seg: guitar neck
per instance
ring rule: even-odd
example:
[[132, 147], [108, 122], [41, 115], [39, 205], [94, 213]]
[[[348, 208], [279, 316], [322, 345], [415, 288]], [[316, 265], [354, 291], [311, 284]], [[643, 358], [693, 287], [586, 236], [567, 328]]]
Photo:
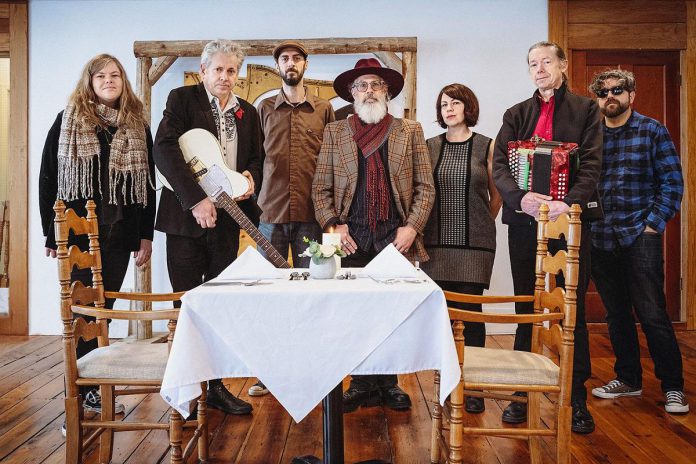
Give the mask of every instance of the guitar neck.
[[229, 214], [241, 228], [247, 232], [250, 236], [264, 252], [273, 265], [279, 268], [291, 268], [288, 262], [263, 235], [249, 219], [239, 207], [236, 201], [231, 198], [226, 192], [222, 192], [217, 198], [217, 204], [223, 208]]

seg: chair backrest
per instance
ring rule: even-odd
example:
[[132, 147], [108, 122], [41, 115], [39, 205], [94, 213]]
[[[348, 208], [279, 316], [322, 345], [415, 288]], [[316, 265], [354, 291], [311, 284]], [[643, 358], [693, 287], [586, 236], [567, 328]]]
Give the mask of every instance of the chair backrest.
[[[535, 313], [554, 312], [563, 313], [563, 324], [550, 323], [548, 329], [540, 322], [533, 324], [532, 350], [540, 353], [542, 346], [550, 349], [564, 359], [570, 357], [568, 362], [572, 362], [573, 334], [575, 326], [579, 264], [579, 252], [581, 236], [580, 206], [576, 204], [571, 207], [568, 214], [561, 214], [554, 222], [548, 219], [548, 207], [544, 204], [540, 209], [537, 236], [536, 274], [534, 305]], [[550, 239], [559, 239], [562, 237], [566, 240], [567, 250], [560, 250], [551, 255], [548, 245]], [[564, 288], [555, 286], [558, 275], [563, 274]]]
[[[57, 246], [57, 256], [60, 287], [60, 306], [61, 316], [64, 326], [64, 334], [71, 332], [73, 344], [78, 337], [88, 340], [98, 337], [100, 346], [108, 345], [108, 329], [106, 320], [100, 321], [96, 324], [87, 324], [82, 318], [74, 322], [71, 305], [75, 304], [92, 305], [99, 308], [103, 308], [105, 303], [102, 276], [102, 267], [99, 240], [99, 230], [95, 202], [89, 199], [86, 204], [87, 217], [80, 217], [71, 209], [67, 209], [63, 201], [57, 200], [54, 205], [55, 217], [55, 238]], [[92, 278], [92, 286], [86, 286], [81, 281], [71, 282], [71, 273], [74, 267], [81, 269], [91, 268]], [[90, 249], [83, 251], [76, 245], [67, 246], [71, 231], [74, 236], [87, 235]]]

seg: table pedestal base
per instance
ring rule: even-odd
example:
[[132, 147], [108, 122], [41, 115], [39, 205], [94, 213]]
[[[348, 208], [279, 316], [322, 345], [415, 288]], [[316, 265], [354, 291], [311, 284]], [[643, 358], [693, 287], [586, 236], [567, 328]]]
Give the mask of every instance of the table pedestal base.
[[[344, 464], [343, 417], [342, 384], [338, 384], [322, 401], [323, 409], [323, 446], [324, 460], [311, 455], [294, 458], [290, 464]], [[391, 464], [387, 462], [380, 460], [367, 460], [355, 464]]]

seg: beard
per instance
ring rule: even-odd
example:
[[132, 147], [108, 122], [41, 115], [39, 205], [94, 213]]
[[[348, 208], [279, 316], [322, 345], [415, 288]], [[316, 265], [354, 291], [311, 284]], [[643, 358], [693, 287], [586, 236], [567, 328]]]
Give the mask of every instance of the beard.
[[[304, 69], [301, 71], [296, 68], [292, 68], [284, 73], [282, 71], [280, 74], [283, 81], [286, 85], [294, 87], [300, 83], [303, 77], [304, 73]], [[291, 77], [287, 76], [287, 72], [294, 72], [295, 76]]]
[[[602, 114], [609, 118], [614, 118], [622, 114], [628, 110], [630, 106], [628, 102], [624, 103], [614, 99], [608, 99], [603, 106], [599, 107]], [[609, 108], [609, 104], [615, 104], [615, 107]]]
[[386, 94], [372, 96], [378, 101], [370, 102], [360, 101], [355, 98], [354, 105], [355, 114], [365, 123], [370, 124], [375, 124], [381, 121], [386, 115], [388, 111], [388, 103]]

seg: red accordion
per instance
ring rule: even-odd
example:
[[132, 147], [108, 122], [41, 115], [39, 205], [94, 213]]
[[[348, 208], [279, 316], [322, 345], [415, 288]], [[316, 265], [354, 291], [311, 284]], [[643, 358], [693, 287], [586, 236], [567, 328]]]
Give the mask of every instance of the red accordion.
[[533, 138], [529, 140], [508, 141], [508, 159], [511, 172], [518, 186], [524, 190], [549, 195], [555, 200], [562, 200], [567, 194], [571, 183], [577, 170], [579, 161], [577, 144], [552, 141], [546, 141], [540, 138]]

